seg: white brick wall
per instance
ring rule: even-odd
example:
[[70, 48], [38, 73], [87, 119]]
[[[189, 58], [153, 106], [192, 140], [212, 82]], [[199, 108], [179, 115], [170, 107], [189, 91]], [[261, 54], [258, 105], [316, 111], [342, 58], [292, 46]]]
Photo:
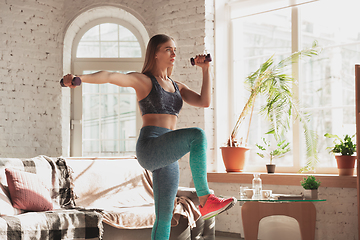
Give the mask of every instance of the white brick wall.
[[42, 154], [58, 157], [61, 153], [61, 130], [59, 105], [61, 100], [61, 96], [58, 81], [61, 75], [62, 55], [62, 45], [64, 22], [62, 1], [34, 1], [6, 0], [0, 2], [0, 32], [1, 36], [0, 59], [0, 146], [0, 157], [31, 157]]

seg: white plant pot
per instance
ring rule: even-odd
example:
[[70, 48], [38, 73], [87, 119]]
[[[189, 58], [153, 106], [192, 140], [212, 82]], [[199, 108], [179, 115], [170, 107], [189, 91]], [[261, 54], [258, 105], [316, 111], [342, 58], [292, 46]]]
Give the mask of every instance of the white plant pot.
[[310, 189], [312, 190], [305, 189], [304, 191], [304, 195], [305, 199], [318, 199], [318, 189]]

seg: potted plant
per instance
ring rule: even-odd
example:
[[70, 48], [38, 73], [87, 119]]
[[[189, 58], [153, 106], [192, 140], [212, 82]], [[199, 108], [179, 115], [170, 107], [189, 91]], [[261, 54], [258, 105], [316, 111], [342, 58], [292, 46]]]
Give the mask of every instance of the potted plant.
[[318, 189], [321, 183], [320, 181], [316, 180], [316, 178], [314, 176], [310, 175], [311, 176], [303, 177], [305, 178], [301, 181], [300, 182], [302, 186], [305, 190], [304, 191], [304, 195], [305, 199], [318, 199]]
[[262, 158], [264, 158], [266, 154], [270, 159], [270, 163], [266, 164], [267, 172], [270, 173], [274, 173], [276, 165], [272, 163], [273, 158], [277, 157], [279, 158], [283, 157], [286, 153], [290, 151], [289, 142], [286, 142], [286, 140], [279, 141], [277, 144], [275, 149], [271, 150], [271, 143], [264, 138], [262, 138], [264, 145], [262, 145], [256, 144], [257, 148], [262, 152], [257, 152], [257, 156], [258, 155]]
[[[270, 122], [271, 129], [268, 133], [273, 133], [276, 139], [280, 139], [282, 134], [289, 129], [292, 115], [299, 116], [298, 106], [297, 101], [293, 97], [291, 89], [296, 82], [292, 76], [286, 73], [287, 67], [296, 61], [302, 56], [311, 56], [319, 54], [315, 49], [317, 43], [314, 43], [312, 48], [295, 53], [277, 63], [274, 62], [273, 56], [260, 65], [259, 69], [249, 75], [246, 79], [245, 83], [250, 92], [250, 95], [239, 116], [228, 140], [225, 146], [221, 147], [224, 163], [227, 172], [238, 171], [242, 171], [245, 160], [245, 154], [249, 149], [247, 145], [250, 127], [255, 101], [258, 96], [262, 95], [266, 97], [266, 102], [261, 107], [260, 113]], [[247, 135], [244, 142], [242, 137], [240, 141], [237, 140], [237, 135], [240, 127], [249, 113], [250, 115], [249, 125], [247, 129]], [[306, 123], [306, 118], [299, 117], [303, 123], [306, 137], [311, 137], [315, 136], [311, 132], [307, 130]], [[312, 157], [317, 153], [309, 148], [307, 150]], [[314, 144], [314, 141], [305, 141], [310, 142]]]
[[324, 136], [328, 138], [334, 138], [334, 147], [330, 147], [330, 152], [334, 154], [336, 159], [339, 173], [340, 176], [352, 176], [354, 172], [354, 168], [356, 159], [356, 155], [353, 154], [356, 152], [356, 145], [353, 141], [355, 134], [350, 137], [349, 135], [345, 135], [343, 139], [336, 135], [326, 133]]

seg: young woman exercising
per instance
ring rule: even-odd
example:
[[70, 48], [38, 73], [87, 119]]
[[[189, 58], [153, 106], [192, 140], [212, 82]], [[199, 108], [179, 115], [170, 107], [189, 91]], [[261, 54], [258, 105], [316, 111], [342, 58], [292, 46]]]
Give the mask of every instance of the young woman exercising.
[[[199, 210], [204, 219], [211, 218], [235, 205], [236, 198], [221, 199], [210, 193], [207, 182], [206, 160], [207, 144], [205, 133], [202, 129], [196, 127], [175, 130], [178, 115], [184, 101], [191, 105], [198, 107], [209, 107], [211, 99], [211, 89], [209, 63], [205, 61], [205, 55], [198, 55], [195, 59], [195, 64], [203, 69], [203, 81], [200, 95], [182, 83], [174, 81], [170, 78], [176, 57], [176, 46], [173, 38], [166, 35], [161, 34], [151, 37], [147, 47], [144, 65], [141, 73], [134, 72], [125, 74], [102, 71], [87, 75], [80, 75], [82, 82], [98, 84], [109, 83], [124, 87], [131, 87], [135, 89], [138, 102], [142, 115], [143, 125], [137, 142], [136, 149], [137, 158], [141, 166], [152, 171], [156, 219], [152, 231], [151, 240], [168, 240], [170, 235], [172, 214], [179, 181], [179, 171], [178, 160], [190, 151], [190, 164], [193, 180], [200, 203]], [[62, 79], [65, 85], [72, 88], [71, 81], [75, 76], [69, 73]]]

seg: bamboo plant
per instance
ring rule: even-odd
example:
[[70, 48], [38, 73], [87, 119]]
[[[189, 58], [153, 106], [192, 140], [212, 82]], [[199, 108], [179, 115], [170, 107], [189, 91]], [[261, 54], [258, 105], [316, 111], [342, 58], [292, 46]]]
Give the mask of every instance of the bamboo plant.
[[[273, 56], [259, 66], [257, 70], [249, 75], [246, 79], [245, 84], [250, 92], [250, 95], [239, 116], [227, 142], [227, 147], [247, 146], [248, 139], [252, 115], [254, 110], [255, 102], [256, 98], [261, 95], [266, 98], [266, 102], [260, 108], [260, 114], [266, 118], [270, 124], [270, 129], [268, 133], [273, 134], [277, 140], [281, 138], [284, 133], [289, 130], [292, 115], [299, 119], [303, 126], [304, 130], [307, 148], [307, 153], [308, 163], [305, 169], [309, 168], [316, 163], [317, 159], [316, 152], [316, 134], [309, 130], [306, 123], [308, 119], [306, 115], [299, 112], [299, 103], [293, 96], [291, 89], [296, 82], [292, 76], [286, 73], [288, 66], [297, 61], [303, 56], [311, 57], [318, 54], [316, 47], [316, 42], [308, 49], [291, 54], [290, 56], [276, 63]], [[236, 139], [240, 127], [244, 121], [246, 116], [250, 114], [250, 119], [245, 142]]]

